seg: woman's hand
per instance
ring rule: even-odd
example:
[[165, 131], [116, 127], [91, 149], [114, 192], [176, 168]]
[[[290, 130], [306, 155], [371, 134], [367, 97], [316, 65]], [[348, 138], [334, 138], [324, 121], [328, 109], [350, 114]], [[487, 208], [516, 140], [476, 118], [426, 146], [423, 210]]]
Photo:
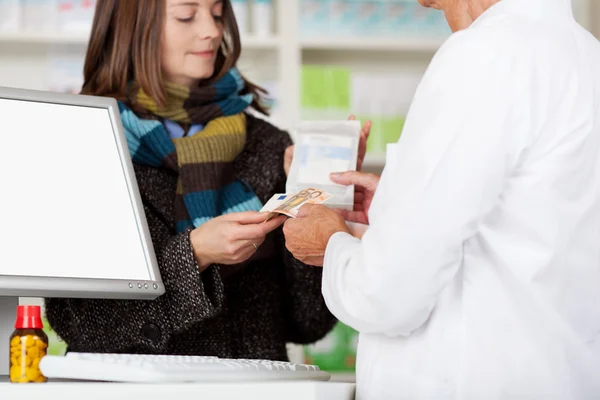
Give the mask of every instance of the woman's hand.
[[190, 238], [196, 260], [202, 271], [212, 264], [232, 265], [242, 263], [250, 258], [264, 241], [267, 234], [277, 228], [285, 221], [285, 216], [277, 217], [265, 222], [269, 213], [248, 211], [223, 215], [212, 219], [191, 232]]
[[369, 224], [369, 209], [379, 182], [380, 177], [374, 174], [352, 171], [347, 172], [331, 174], [330, 179], [334, 182], [344, 186], [355, 185], [354, 206], [352, 211], [341, 210], [342, 215], [346, 221], [364, 224]]
[[[360, 139], [358, 151], [357, 164], [357, 170], [360, 171], [362, 167], [366, 153], [367, 147], [367, 141], [371, 131], [372, 122], [369, 120], [363, 124], [360, 134]], [[284, 169], [286, 176], [288, 176], [291, 165], [293, 158], [294, 146], [292, 145], [285, 149], [284, 158]], [[348, 119], [351, 120], [355, 120], [355, 116], [351, 115]]]

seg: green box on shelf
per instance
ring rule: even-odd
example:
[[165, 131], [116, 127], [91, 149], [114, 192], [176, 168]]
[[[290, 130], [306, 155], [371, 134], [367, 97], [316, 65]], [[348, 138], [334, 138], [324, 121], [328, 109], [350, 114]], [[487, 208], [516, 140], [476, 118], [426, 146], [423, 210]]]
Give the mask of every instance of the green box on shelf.
[[348, 112], [350, 107], [350, 89], [351, 74], [349, 68], [331, 66], [307, 65], [302, 67], [301, 90], [301, 105], [303, 109], [307, 109], [324, 110], [329, 109]]
[[399, 118], [391, 118], [382, 120], [383, 141], [385, 144], [392, 143], [396, 143], [399, 139], [401, 135], [405, 122], [405, 118], [397, 117]]
[[360, 119], [363, 121], [372, 120], [372, 125], [371, 132], [367, 144], [367, 152], [377, 154], [385, 153], [387, 143], [396, 143], [400, 137], [403, 129], [405, 119], [401, 117], [395, 118], [384, 118], [376, 116], [366, 116]]
[[351, 328], [339, 322], [330, 333], [326, 337], [314, 344], [310, 345], [304, 347], [305, 359], [305, 363], [316, 365], [323, 370], [329, 372], [351, 372], [355, 371], [356, 361], [356, 341], [357, 333]]
[[362, 124], [370, 120], [372, 123], [369, 137], [367, 141], [367, 152], [372, 153], [380, 153], [385, 151], [385, 145], [383, 139], [383, 124], [381, 119], [377, 116], [361, 115], [357, 115], [356, 119], [360, 120]]
[[335, 109], [348, 111], [350, 109], [351, 87], [351, 73], [348, 68], [340, 67], [327, 67], [327, 76], [326, 89], [329, 96], [328, 106]]
[[47, 353], [49, 355], [54, 355], [61, 356], [65, 354], [67, 349], [67, 345], [56, 333], [51, 327], [47, 319], [45, 318], [43, 319], [44, 331], [48, 337], [49, 343]]
[[323, 109], [327, 108], [327, 99], [326, 92], [327, 87], [326, 83], [327, 81], [326, 70], [321, 66], [309, 66], [303, 66], [301, 74], [301, 107], [309, 109]]

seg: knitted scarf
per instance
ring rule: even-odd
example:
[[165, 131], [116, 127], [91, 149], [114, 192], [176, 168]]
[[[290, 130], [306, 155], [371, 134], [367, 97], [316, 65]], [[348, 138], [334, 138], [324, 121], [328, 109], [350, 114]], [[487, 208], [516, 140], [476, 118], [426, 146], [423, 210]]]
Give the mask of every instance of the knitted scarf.
[[[222, 78], [213, 84], [192, 89], [172, 84], [166, 84], [168, 101], [164, 108], [159, 108], [153, 100], [134, 84], [130, 90], [129, 103], [147, 111], [142, 118], [127, 105], [119, 101], [120, 112], [131, 157], [135, 163], [156, 167], [164, 166], [179, 173], [175, 202], [176, 229], [179, 233], [190, 227], [195, 228], [213, 218], [227, 213], [261, 209], [262, 204], [251, 189], [233, 176], [232, 163], [243, 150], [246, 142], [246, 121], [244, 110], [252, 103], [252, 95], [240, 95], [244, 83], [238, 71], [233, 68]], [[190, 137], [171, 139], [160, 119], [167, 119], [184, 124], [201, 124], [203, 130]]]

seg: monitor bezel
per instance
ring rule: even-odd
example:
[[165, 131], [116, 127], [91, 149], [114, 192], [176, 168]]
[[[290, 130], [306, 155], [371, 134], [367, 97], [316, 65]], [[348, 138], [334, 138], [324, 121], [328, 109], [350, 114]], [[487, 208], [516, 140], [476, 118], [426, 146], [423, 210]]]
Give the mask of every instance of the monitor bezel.
[[114, 136], [133, 209], [138, 230], [148, 268], [151, 276], [150, 280], [131, 280], [107, 279], [50, 277], [0, 275], [0, 296], [80, 298], [121, 299], [149, 300], [157, 298], [165, 292], [154, 248], [148, 226], [123, 127], [121, 120], [117, 101], [113, 98], [62, 93], [5, 87], [0, 87], [0, 99], [26, 101], [42, 103], [98, 108], [107, 110], [110, 118]]

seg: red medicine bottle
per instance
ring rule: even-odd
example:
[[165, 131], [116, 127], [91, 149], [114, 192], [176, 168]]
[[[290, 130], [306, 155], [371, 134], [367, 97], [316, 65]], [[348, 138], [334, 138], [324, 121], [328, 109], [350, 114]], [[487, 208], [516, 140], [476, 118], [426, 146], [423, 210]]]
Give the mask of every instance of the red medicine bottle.
[[39, 368], [39, 364], [42, 357], [46, 355], [48, 344], [48, 338], [46, 334], [43, 330], [43, 325], [40, 306], [17, 306], [17, 316], [15, 324], [15, 330], [10, 338], [10, 355], [9, 366], [10, 382], [15, 383], [46, 382], [47, 378], [43, 376]]

